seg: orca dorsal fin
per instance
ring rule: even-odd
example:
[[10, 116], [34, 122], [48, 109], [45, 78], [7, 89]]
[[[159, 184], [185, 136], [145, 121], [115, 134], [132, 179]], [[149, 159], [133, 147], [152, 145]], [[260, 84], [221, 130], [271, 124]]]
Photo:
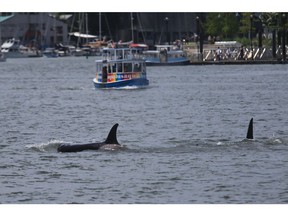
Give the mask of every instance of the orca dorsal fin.
[[251, 118], [248, 128], [247, 133], [246, 139], [254, 139], [253, 134], [253, 118]]
[[111, 129], [106, 139], [105, 144], [119, 144], [117, 140], [117, 132], [118, 124], [115, 124]]

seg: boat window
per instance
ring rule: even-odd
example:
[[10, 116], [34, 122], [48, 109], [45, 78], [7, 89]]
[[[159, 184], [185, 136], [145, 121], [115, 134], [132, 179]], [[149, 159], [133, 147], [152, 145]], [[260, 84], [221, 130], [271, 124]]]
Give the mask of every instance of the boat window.
[[132, 70], [132, 63], [124, 63], [124, 72], [131, 72]]
[[134, 72], [141, 72], [141, 68], [142, 64], [139, 62], [137, 63], [135, 63], [134, 66]]
[[117, 72], [122, 72], [123, 71], [122, 68], [122, 63], [117, 63]]
[[131, 59], [133, 57], [131, 51], [132, 50], [124, 50], [124, 58], [127, 59]]
[[144, 73], [146, 73], [146, 64], [143, 64], [142, 62], [141, 66], [142, 70], [140, 70]]
[[96, 66], [96, 72], [99, 73], [100, 72], [102, 68], [102, 64], [101, 63], [97, 63]]
[[105, 66], [103, 67], [102, 76], [102, 80], [103, 82], [107, 82], [107, 66]]
[[125, 59], [127, 57], [124, 50], [116, 50], [116, 53], [117, 59]]
[[115, 62], [112, 66], [112, 71], [113, 73], [117, 72], [117, 66]]
[[108, 67], [108, 73], [112, 73], [113, 71], [113, 64], [109, 64]]

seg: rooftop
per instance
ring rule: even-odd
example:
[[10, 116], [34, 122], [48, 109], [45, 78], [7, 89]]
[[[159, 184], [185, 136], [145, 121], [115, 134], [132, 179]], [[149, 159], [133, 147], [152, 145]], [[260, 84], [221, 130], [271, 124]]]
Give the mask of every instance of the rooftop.
[[0, 16], [0, 23], [14, 16], [15, 15], [10, 15], [8, 16]]

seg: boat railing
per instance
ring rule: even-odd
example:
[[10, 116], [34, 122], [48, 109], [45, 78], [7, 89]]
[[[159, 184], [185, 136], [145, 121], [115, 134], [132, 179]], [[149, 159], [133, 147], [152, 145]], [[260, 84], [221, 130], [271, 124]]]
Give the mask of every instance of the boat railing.
[[119, 59], [117, 60], [108, 61], [106, 60], [97, 60], [96, 63], [96, 67], [97, 71], [101, 71], [102, 68], [107, 67], [108, 70], [112, 72], [130, 72], [128, 71], [136, 72], [140, 72], [146, 68], [145, 60], [143, 59], [138, 60], [136, 61], [132, 59], [119, 60]]
[[126, 60], [126, 59], [130, 60], [134, 60], [143, 59], [142, 51], [141, 49], [133, 48], [106, 48], [102, 50], [102, 59], [105, 60], [109, 61], [114, 60]]

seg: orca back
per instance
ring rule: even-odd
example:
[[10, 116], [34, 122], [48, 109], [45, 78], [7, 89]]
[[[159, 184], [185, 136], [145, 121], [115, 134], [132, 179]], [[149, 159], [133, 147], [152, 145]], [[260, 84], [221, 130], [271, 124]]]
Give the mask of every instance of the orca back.
[[253, 134], [253, 118], [251, 118], [248, 128], [246, 138], [249, 139], [254, 139]]
[[118, 124], [115, 124], [111, 129], [104, 143], [107, 144], [116, 144], [120, 145], [117, 140], [117, 132]]

